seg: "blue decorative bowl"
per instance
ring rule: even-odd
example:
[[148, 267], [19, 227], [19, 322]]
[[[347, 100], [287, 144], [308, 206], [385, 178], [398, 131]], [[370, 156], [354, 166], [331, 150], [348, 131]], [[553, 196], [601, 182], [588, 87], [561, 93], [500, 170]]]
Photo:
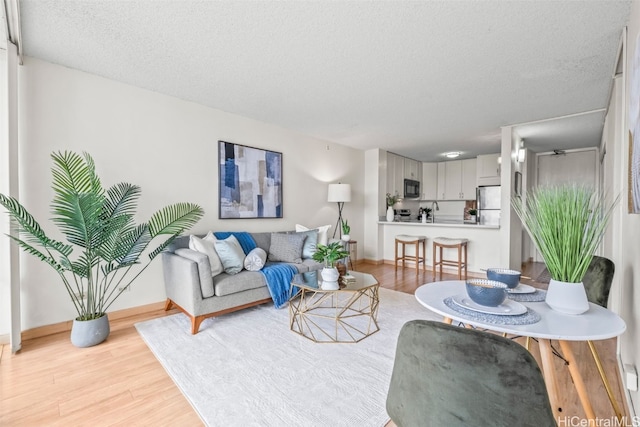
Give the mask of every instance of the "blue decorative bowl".
[[473, 279], [466, 282], [466, 287], [467, 293], [471, 300], [479, 305], [495, 307], [503, 303], [507, 296], [506, 288], [508, 288], [506, 284], [501, 282], [484, 279]]
[[519, 271], [501, 268], [488, 268], [487, 271], [487, 279], [497, 281], [507, 284], [508, 288], [514, 288], [518, 286], [520, 281], [521, 276], [521, 272]]

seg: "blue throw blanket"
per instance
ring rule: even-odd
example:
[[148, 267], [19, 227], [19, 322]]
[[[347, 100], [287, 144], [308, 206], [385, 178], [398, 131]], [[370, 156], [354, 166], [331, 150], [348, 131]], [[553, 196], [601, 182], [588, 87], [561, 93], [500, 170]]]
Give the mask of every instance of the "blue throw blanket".
[[274, 264], [266, 266], [260, 271], [265, 277], [269, 291], [274, 302], [275, 308], [280, 308], [289, 301], [290, 297], [297, 294], [299, 288], [295, 287], [291, 288], [291, 282], [297, 271], [295, 267], [285, 264]]
[[231, 235], [235, 236], [242, 248], [246, 256], [251, 251], [258, 246], [250, 233], [246, 232], [214, 232], [215, 237], [220, 240], [223, 240], [227, 238]]

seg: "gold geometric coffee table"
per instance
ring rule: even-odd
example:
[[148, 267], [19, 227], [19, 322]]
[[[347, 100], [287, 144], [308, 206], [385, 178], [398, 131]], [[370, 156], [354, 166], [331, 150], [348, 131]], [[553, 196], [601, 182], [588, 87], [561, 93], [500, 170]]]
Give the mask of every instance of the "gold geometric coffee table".
[[293, 279], [291, 285], [296, 286], [300, 289], [298, 296], [289, 301], [290, 329], [295, 332], [317, 343], [356, 343], [378, 331], [377, 316], [379, 301], [379, 285], [375, 277], [369, 274], [350, 271], [350, 274], [356, 278], [355, 283], [351, 283], [338, 290], [323, 290], [318, 287], [316, 278], [320, 273], [314, 274], [306, 273], [298, 275]]

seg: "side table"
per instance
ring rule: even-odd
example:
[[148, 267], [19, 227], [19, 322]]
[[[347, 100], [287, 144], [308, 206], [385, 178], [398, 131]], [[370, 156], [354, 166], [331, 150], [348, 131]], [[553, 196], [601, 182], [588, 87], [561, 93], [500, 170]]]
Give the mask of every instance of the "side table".
[[349, 240], [346, 244], [347, 248], [346, 249], [349, 253], [348, 259], [349, 265], [351, 270], [353, 270], [354, 262], [357, 266], [357, 241], [353, 240]]

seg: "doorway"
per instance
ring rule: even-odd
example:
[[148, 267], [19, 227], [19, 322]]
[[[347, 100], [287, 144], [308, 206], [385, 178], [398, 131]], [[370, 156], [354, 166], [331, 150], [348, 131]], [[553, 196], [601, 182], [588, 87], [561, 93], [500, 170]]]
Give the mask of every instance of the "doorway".
[[[599, 189], [599, 163], [598, 148], [594, 147], [590, 148], [565, 150], [556, 150], [551, 152], [539, 153], [536, 156], [536, 186], [553, 185], [557, 185], [569, 183], [577, 183], [590, 186], [595, 189]], [[532, 243], [531, 251], [534, 255], [533, 260], [536, 262], [544, 262], [542, 257]]]

